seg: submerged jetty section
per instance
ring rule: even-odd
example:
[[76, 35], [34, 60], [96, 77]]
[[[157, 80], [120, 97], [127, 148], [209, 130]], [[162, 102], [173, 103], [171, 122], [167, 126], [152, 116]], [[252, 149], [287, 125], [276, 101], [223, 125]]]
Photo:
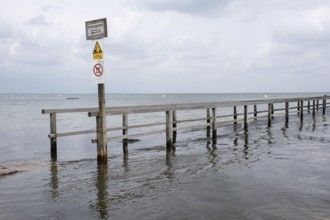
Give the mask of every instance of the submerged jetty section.
[[[284, 125], [288, 126], [290, 115], [294, 115], [299, 117], [302, 123], [306, 112], [314, 117], [316, 113], [320, 114], [321, 110], [323, 115], [325, 114], [329, 97], [325, 96], [312, 97], [289, 98], [253, 100], [231, 101], [200, 103], [178, 104], [149, 105], [137, 106], [109, 107], [105, 108], [106, 115], [121, 117], [122, 121], [121, 126], [113, 127], [107, 127], [105, 132], [120, 131], [121, 135], [107, 137], [107, 141], [122, 141], [124, 154], [128, 154], [128, 144], [130, 139], [148, 135], [165, 134], [164, 139], [167, 150], [173, 150], [175, 141], [179, 131], [198, 129], [206, 129], [206, 137], [210, 139], [216, 144], [218, 136], [217, 128], [230, 124], [234, 126], [241, 124], [247, 133], [250, 120], [266, 119], [267, 126], [271, 127], [274, 116], [284, 116]], [[49, 132], [51, 157], [55, 161], [57, 157], [57, 138], [67, 136], [88, 134], [92, 133], [96, 134], [100, 132], [98, 124], [99, 108], [76, 108], [72, 109], [42, 109], [42, 114], [50, 114], [50, 134]], [[62, 133], [57, 131], [57, 114], [64, 114], [67, 113], [86, 113], [86, 117], [96, 117], [96, 129], [92, 130], [75, 131]], [[128, 120], [129, 115], [135, 116], [139, 114], [151, 114], [150, 118], [152, 118], [152, 114], [164, 112], [165, 118], [162, 122], [147, 123], [145, 118], [138, 124], [129, 125]], [[204, 117], [195, 117], [185, 118], [180, 120], [180, 113], [187, 111], [205, 111]], [[130, 133], [130, 130], [142, 129], [143, 127], [144, 132]], [[97, 143], [97, 139], [93, 139], [91, 143]], [[98, 152], [98, 157], [102, 152]]]

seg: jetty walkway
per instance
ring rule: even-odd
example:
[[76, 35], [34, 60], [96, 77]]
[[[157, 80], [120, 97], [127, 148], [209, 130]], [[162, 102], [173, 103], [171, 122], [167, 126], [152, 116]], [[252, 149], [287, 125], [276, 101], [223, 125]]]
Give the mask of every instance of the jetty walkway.
[[[230, 124], [234, 126], [241, 124], [246, 132], [248, 130], [248, 125], [250, 120], [257, 120], [261, 118], [266, 118], [268, 128], [272, 125], [273, 117], [279, 115], [284, 115], [284, 124], [288, 126], [290, 115], [299, 116], [303, 122], [305, 113], [312, 115], [313, 117], [317, 114], [325, 114], [328, 104], [329, 97], [325, 95], [326, 96], [290, 98], [249, 100], [214, 102], [200, 103], [178, 104], [146, 105], [140, 106], [132, 106], [110, 107], [105, 108], [106, 115], [121, 117], [122, 125], [117, 127], [111, 126], [106, 128], [105, 133], [109, 133], [113, 131], [119, 131], [121, 135], [112, 136], [107, 136], [107, 141], [123, 141], [123, 153], [128, 153], [127, 144], [130, 139], [148, 135], [165, 134], [164, 141], [167, 150], [172, 150], [179, 131], [198, 129], [206, 129], [206, 137], [211, 139], [215, 144], [217, 140], [217, 128]], [[53, 159], [57, 159], [57, 138], [68, 136], [88, 134], [102, 132], [98, 130], [98, 122], [99, 108], [73, 108], [71, 109], [42, 109], [42, 114], [49, 114], [50, 118], [50, 134], [49, 132], [51, 157]], [[86, 117], [96, 117], [96, 129], [58, 133], [57, 114], [65, 114], [67, 113], [86, 113]], [[166, 116], [162, 122], [146, 122], [145, 119], [138, 124], [129, 125], [128, 120], [129, 115], [162, 113]], [[180, 113], [187, 111], [195, 111], [205, 110], [205, 114], [201, 117], [195, 117], [180, 119]], [[144, 128], [144, 132], [132, 133], [128, 131]], [[91, 143], [97, 143], [97, 139], [93, 139]]]

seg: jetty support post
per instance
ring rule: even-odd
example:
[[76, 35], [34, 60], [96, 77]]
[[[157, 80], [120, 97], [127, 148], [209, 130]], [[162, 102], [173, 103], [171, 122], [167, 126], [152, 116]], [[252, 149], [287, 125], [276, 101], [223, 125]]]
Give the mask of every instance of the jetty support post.
[[97, 115], [96, 119], [97, 145], [97, 163], [100, 164], [106, 164], [107, 162], [107, 144], [106, 125], [106, 121], [105, 100], [105, 91], [104, 84], [98, 84], [98, 90], [99, 108], [98, 117]]
[[177, 130], [177, 115], [175, 110], [173, 110], [172, 113], [172, 130], [173, 128], [172, 133], [172, 140], [173, 138], [172, 142], [175, 143], [176, 143], [177, 132], [176, 128]]
[[286, 101], [285, 104], [285, 126], [288, 127], [289, 119], [289, 102]]
[[235, 105], [233, 108], [233, 114], [234, 124], [236, 127], [237, 123], [237, 108]]
[[308, 113], [310, 113], [310, 100], [308, 100], [307, 109], [308, 107]]
[[297, 101], [297, 114], [301, 113], [300, 112], [300, 103], [301, 102]]
[[271, 117], [273, 120], [274, 116], [274, 103], [272, 103], [271, 106]]
[[271, 120], [272, 116], [271, 118], [272, 108], [272, 103], [268, 103], [268, 127], [271, 127]]
[[303, 116], [304, 106], [304, 102], [302, 99], [300, 102], [300, 121], [303, 122]]
[[246, 105], [244, 105], [244, 130], [247, 131], [248, 131], [248, 106]]
[[315, 100], [313, 100], [313, 104], [312, 111], [314, 117], [315, 115]]
[[217, 141], [217, 112], [216, 114], [217, 108], [213, 107], [212, 110], [212, 140], [215, 145]]
[[211, 126], [210, 128], [211, 119], [210, 121], [211, 117], [211, 109], [209, 108], [205, 109], [207, 110], [207, 117], [206, 121], [207, 125], [206, 130], [206, 134], [207, 138], [210, 138], [210, 134]]
[[317, 99], [316, 102], [317, 103], [316, 106], [316, 110], [319, 111], [319, 99]]
[[254, 118], [256, 121], [257, 117], [257, 105], [255, 103], [254, 108]]
[[172, 124], [171, 119], [172, 121], [171, 115], [172, 111], [168, 111], [170, 110], [166, 111], [166, 147], [167, 151], [170, 151], [172, 146]]
[[53, 112], [51, 113], [50, 114], [50, 144], [51, 158], [52, 160], [56, 160], [57, 158], [57, 139], [56, 135], [57, 131], [56, 124], [56, 114], [57, 113]]
[[[122, 132], [123, 136], [127, 136], [128, 134], [128, 114], [123, 114], [122, 117], [122, 125], [123, 127]], [[124, 137], [122, 141], [123, 143], [123, 153], [126, 154], [128, 153], [128, 138], [126, 137]]]
[[327, 96], [325, 95], [324, 94], [323, 105], [323, 115], [325, 115], [326, 107]]

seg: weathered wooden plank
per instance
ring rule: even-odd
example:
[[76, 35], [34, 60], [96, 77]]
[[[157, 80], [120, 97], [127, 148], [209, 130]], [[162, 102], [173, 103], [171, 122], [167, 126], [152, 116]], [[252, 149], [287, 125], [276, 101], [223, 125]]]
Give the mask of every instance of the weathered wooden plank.
[[96, 118], [96, 127], [97, 133], [96, 131], [97, 139], [97, 160], [98, 164], [106, 164], [107, 162], [107, 141], [106, 124], [106, 120], [105, 99], [105, 88], [104, 84], [98, 84], [98, 96], [99, 110], [99, 114]]
[[176, 143], [177, 132], [176, 128], [177, 130], [177, 116], [176, 111], [172, 111], [172, 142], [175, 143]]
[[236, 122], [237, 118], [237, 107], [235, 106], [233, 106], [233, 115], [234, 125], [238, 124], [237, 123], [237, 120]]
[[248, 131], [248, 107], [246, 104], [244, 107], [244, 130], [247, 131]]
[[288, 127], [289, 119], [289, 102], [285, 102], [285, 126]]
[[[223, 115], [217, 116], [218, 119], [223, 118], [233, 117], [234, 115], [235, 114], [231, 114], [227, 115]], [[240, 115], [241, 115], [241, 114], [240, 113]]]
[[271, 127], [271, 117], [272, 109], [272, 105], [270, 102], [268, 105], [268, 127]]
[[257, 113], [268, 113], [268, 110], [263, 110], [261, 111], [257, 111]]
[[96, 132], [95, 128], [94, 130], [90, 130], [78, 131], [71, 132], [55, 133], [51, 133], [47, 136], [50, 138], [62, 137], [69, 136], [79, 135], [86, 134], [96, 133]]
[[308, 100], [307, 109], [308, 107], [308, 113], [310, 113], [310, 100]]
[[211, 119], [212, 127], [212, 138], [215, 143], [217, 139], [217, 114], [216, 110], [217, 110], [216, 108], [212, 108], [212, 121]]
[[208, 127], [210, 125], [211, 125], [211, 123], [209, 124], [201, 124], [186, 126], [178, 128], [177, 126], [177, 128], [173, 128], [173, 130], [178, 131], [190, 131], [194, 129], [202, 129], [202, 128], [204, 129]]
[[[123, 136], [127, 136], [128, 134], [128, 116], [127, 114], [123, 114], [122, 117], [122, 126], [123, 124], [122, 134]], [[123, 153], [126, 154], [128, 153], [128, 149], [127, 138], [124, 138], [122, 139], [123, 143]]]
[[194, 122], [197, 121], [202, 121], [210, 119], [208, 118], [203, 117], [203, 118], [188, 119], [180, 120], [178, 120], [175, 122], [179, 124], [180, 123]]
[[327, 98], [325, 94], [323, 101], [323, 115], [325, 115], [326, 107], [326, 98]]
[[[56, 136], [54, 137], [50, 137], [50, 146], [51, 158], [52, 160], [56, 160], [57, 158], [57, 140]], [[56, 117], [56, 113], [50, 113], [50, 133], [52, 134], [56, 134], [57, 132]]]
[[[159, 112], [179, 110], [187, 110], [202, 109], [218, 107], [228, 107], [249, 105], [253, 105], [273, 103], [277, 103], [292, 102], [296, 101], [297, 102], [303, 100], [307, 101], [310, 100], [324, 100], [324, 95], [319, 97], [314, 97], [294, 98], [276, 99], [254, 100], [232, 101], [215, 102], [207, 103], [198, 103], [176, 104], [155, 105], [133, 106], [109, 107], [105, 109], [106, 113], [112, 115], [118, 115], [127, 114], [142, 113]], [[97, 116], [98, 108], [77, 108], [75, 109], [43, 109], [42, 112], [44, 114], [55, 112], [56, 113], [65, 113], [84, 112], [88, 112], [92, 114], [89, 116]]]
[[304, 102], [302, 99], [300, 102], [300, 121], [303, 122], [303, 118], [304, 106]]
[[255, 103], [254, 105], [254, 117], [257, 118], [257, 113], [258, 113], [257, 109], [257, 105]]
[[207, 124], [206, 131], [206, 135], [209, 139], [210, 136], [210, 132], [211, 128], [210, 124], [211, 126], [211, 109], [209, 108], [207, 108], [207, 113], [206, 126]]
[[172, 145], [172, 134], [171, 136], [172, 128], [172, 121], [171, 123], [172, 118], [171, 115], [172, 111], [166, 111], [166, 146], [169, 151]]
[[98, 110], [98, 108], [72, 108], [68, 109], [69, 108], [65, 109], [43, 109], [41, 110], [42, 114], [59, 113], [71, 113], [88, 112], [97, 112]]
[[[151, 135], [156, 134], [161, 134], [166, 132], [166, 130], [164, 129], [160, 130], [156, 130], [148, 132], [132, 134], [130, 134], [123, 136], [124, 135], [109, 137], [107, 139], [108, 143], [110, 141], [119, 141], [124, 139], [128, 139], [138, 137]], [[96, 143], [97, 141], [97, 139], [92, 139], [92, 143]]]

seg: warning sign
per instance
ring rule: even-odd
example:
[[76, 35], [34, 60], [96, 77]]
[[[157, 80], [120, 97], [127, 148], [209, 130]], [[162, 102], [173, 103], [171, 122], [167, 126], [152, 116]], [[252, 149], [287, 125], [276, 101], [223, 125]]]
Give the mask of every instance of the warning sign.
[[102, 60], [103, 58], [103, 52], [99, 43], [98, 42], [97, 40], [93, 51], [93, 59], [96, 60]]
[[93, 65], [93, 83], [98, 84], [103, 84], [104, 82], [104, 74], [103, 61], [100, 60], [96, 61]]
[[86, 38], [88, 40], [93, 40], [100, 39], [104, 38], [108, 36], [107, 31], [107, 19], [105, 18], [101, 19], [99, 19], [85, 22]]
[[103, 72], [103, 68], [101, 64], [97, 63], [98, 64], [95, 64], [93, 69], [94, 75], [98, 77], [102, 76]]

